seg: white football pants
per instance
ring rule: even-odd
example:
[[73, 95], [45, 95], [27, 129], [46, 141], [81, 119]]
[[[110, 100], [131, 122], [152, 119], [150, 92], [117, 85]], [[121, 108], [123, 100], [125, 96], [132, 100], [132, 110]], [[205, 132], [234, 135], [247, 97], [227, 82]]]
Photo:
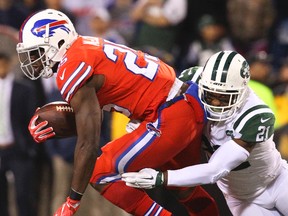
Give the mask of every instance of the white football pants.
[[252, 199], [244, 200], [237, 199], [226, 194], [225, 198], [230, 210], [234, 216], [284, 216], [288, 216], [288, 168], [287, 166], [284, 166], [279, 176], [272, 182], [268, 186], [264, 192], [258, 196]]

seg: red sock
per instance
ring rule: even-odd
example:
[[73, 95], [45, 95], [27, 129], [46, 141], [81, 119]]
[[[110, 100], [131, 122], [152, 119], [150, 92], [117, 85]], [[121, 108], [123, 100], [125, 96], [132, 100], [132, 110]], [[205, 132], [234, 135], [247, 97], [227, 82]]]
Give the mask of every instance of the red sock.
[[219, 213], [217, 205], [215, 201], [202, 187], [198, 186], [197, 186], [189, 196], [182, 200], [179, 200], [180, 203], [184, 205], [189, 214], [189, 216], [208, 216], [206, 215], [213, 216], [219, 216]]
[[138, 189], [126, 186], [124, 182], [120, 181], [118, 182], [112, 183], [106, 186], [100, 194], [115, 205], [119, 207], [129, 213], [136, 216], [152, 216], [156, 215], [163, 216], [171, 216], [172, 214], [161, 206], [151, 199], [145, 191]]

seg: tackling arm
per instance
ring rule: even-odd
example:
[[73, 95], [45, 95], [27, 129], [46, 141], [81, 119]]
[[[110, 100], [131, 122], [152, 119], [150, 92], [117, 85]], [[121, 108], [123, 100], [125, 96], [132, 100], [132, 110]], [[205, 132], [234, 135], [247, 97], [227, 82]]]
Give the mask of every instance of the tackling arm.
[[132, 187], [149, 189], [162, 184], [169, 186], [193, 186], [205, 184], [210, 184], [214, 183], [218, 180], [226, 175], [233, 169], [248, 159], [250, 149], [243, 147], [244, 143], [239, 144], [232, 140], [230, 140], [217, 149], [213, 154], [208, 163], [190, 166], [182, 169], [174, 170], [168, 170], [163, 176], [163, 173], [156, 171], [152, 169], [144, 169], [139, 172], [130, 173], [126, 173], [122, 174], [122, 180], [124, 180], [128, 186], [132, 186]]
[[214, 183], [221, 178], [228, 174], [231, 170], [235, 168], [242, 163], [248, 159], [249, 153], [246, 149], [242, 147], [234, 141], [230, 140], [222, 145], [213, 154], [208, 163], [191, 166], [182, 169], [176, 170], [167, 170], [167, 186], [194, 186], [204, 184], [210, 184]]

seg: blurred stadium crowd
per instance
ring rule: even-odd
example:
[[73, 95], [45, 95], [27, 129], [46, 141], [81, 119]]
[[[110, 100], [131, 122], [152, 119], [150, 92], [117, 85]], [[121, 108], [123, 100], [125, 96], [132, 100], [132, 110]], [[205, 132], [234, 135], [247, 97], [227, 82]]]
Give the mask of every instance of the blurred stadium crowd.
[[[36, 145], [24, 132], [22, 137], [15, 131], [13, 125], [15, 120], [7, 118], [6, 113], [2, 110], [12, 109], [12, 105], [3, 105], [8, 101], [2, 74], [13, 74], [13, 78], [28, 87], [30, 94], [24, 96], [27, 102], [33, 100], [34, 104], [27, 108], [27, 112], [33, 113], [37, 106], [41, 106], [51, 101], [61, 100], [53, 80], [39, 80], [31, 82], [20, 73], [15, 47], [18, 40], [18, 32], [23, 22], [29, 14], [42, 9], [50, 8], [62, 11], [73, 21], [79, 34], [102, 37], [113, 42], [127, 45], [144, 51], [160, 58], [174, 67], [179, 74], [185, 68], [197, 65], [204, 65], [208, 57], [221, 50], [235, 50], [244, 56], [250, 64], [252, 82], [251, 86], [262, 99], [274, 110], [277, 119], [275, 141], [284, 159], [288, 159], [288, 15], [287, 10], [288, 2], [284, 0], [203, 0], [199, 1], [185, 0], [0, 0], [0, 137], [0, 216], [49, 216], [65, 199], [72, 172], [75, 137], [67, 139], [49, 141], [43, 145]], [[92, 191], [85, 194], [82, 206], [77, 215], [118, 215], [128, 215], [104, 200], [96, 192]], [[103, 145], [112, 139], [116, 138], [125, 132], [125, 126], [127, 119], [117, 114], [111, 114], [105, 113], [101, 139]], [[211, 192], [218, 200], [223, 215], [230, 215], [218, 190], [212, 187]], [[150, 194], [160, 200], [164, 205], [173, 205], [173, 200], [165, 198], [164, 191], [155, 191]], [[29, 141], [19, 144], [16, 138], [12, 138], [13, 142], [7, 142], [5, 132]], [[26, 109], [19, 99], [10, 98], [21, 108]], [[175, 208], [175, 212], [179, 211], [179, 215], [184, 215], [183, 210]], [[27, 130], [27, 126], [22, 124], [23, 130]], [[11, 127], [8, 132], [7, 126]]]

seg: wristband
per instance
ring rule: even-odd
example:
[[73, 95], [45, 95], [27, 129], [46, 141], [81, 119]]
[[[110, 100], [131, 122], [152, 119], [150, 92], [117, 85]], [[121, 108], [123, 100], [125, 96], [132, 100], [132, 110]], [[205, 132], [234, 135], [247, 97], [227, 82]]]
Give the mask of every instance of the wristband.
[[157, 187], [158, 186], [162, 186], [164, 181], [163, 177], [163, 173], [159, 171], [156, 177], [155, 187], [156, 186]]
[[163, 173], [163, 186], [167, 186], [168, 178], [168, 173], [169, 172], [165, 171]]
[[80, 201], [83, 195], [82, 193], [76, 191], [72, 188], [70, 189], [70, 193], [69, 197], [74, 200]]

